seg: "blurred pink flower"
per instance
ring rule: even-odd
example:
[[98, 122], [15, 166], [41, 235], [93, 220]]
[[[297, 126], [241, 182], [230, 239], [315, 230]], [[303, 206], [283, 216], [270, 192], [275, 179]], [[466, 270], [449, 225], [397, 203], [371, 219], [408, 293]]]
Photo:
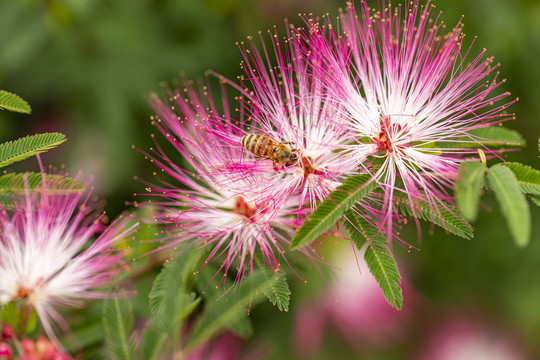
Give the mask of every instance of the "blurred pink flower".
[[[436, 208], [442, 200], [452, 201], [447, 189], [452, 189], [460, 161], [475, 154], [477, 150], [458, 144], [464, 142], [477, 143], [484, 139], [471, 134], [470, 130], [496, 125], [515, 116], [503, 111], [515, 101], [505, 100], [510, 93], [494, 93], [505, 80], [498, 80], [497, 75], [491, 76], [498, 65], [491, 66], [492, 58], [485, 58], [485, 50], [476, 56], [470, 58], [471, 47], [462, 52], [464, 39], [461, 22], [448, 31], [431, 4], [420, 5], [418, 0], [395, 6], [382, 4], [380, 10], [369, 8], [366, 1], [361, 1], [358, 13], [351, 1], [340, 14], [338, 27], [333, 27], [329, 20], [321, 27], [315, 18], [307, 18], [308, 29], [302, 37], [311, 44], [307, 53], [321, 52], [322, 64], [314, 67], [315, 76], [324, 80], [330, 93], [345, 111], [340, 111], [347, 119], [349, 134], [354, 134], [354, 139], [343, 147], [357, 159], [357, 166], [364, 167], [367, 158], [380, 158], [383, 164], [371, 171], [385, 192], [384, 209], [385, 221], [389, 230], [395, 213], [393, 202], [396, 191], [405, 194], [411, 201], [422, 199]], [[479, 144], [488, 154], [493, 151]]]
[[62, 325], [66, 325], [55, 308], [59, 305], [75, 306], [79, 300], [101, 298], [107, 296], [106, 292], [97, 290], [118, 274], [122, 254], [114, 248], [115, 244], [124, 239], [134, 230], [136, 225], [127, 228], [125, 220], [117, 220], [107, 227], [103, 223], [103, 214], [96, 214], [97, 204], [89, 200], [90, 191], [86, 192], [86, 188], [63, 191], [56, 189], [53, 180], [45, 182], [30, 193], [27, 176], [24, 175], [26, 190], [24, 197], [14, 200], [14, 210], [4, 209], [0, 211], [0, 305], [23, 299], [36, 310], [42, 325], [50, 338], [55, 340], [51, 320]]
[[266, 354], [263, 353], [265, 349], [263, 345], [258, 348], [252, 348], [246, 347], [244, 340], [230, 332], [225, 332], [207, 344], [202, 345], [196, 349], [186, 357], [186, 360], [257, 360], [264, 359]]
[[448, 319], [438, 324], [430, 333], [426, 343], [416, 358], [419, 360], [521, 360], [530, 359], [525, 350], [518, 345], [514, 340], [511, 335], [502, 333], [471, 317], [467, 317], [460, 315]]
[[332, 323], [349, 344], [359, 352], [366, 346], [382, 346], [391, 341], [396, 341], [404, 336], [405, 327], [410, 317], [409, 313], [414, 301], [414, 295], [406, 281], [402, 279], [402, 286], [406, 295], [406, 302], [402, 311], [398, 311], [388, 304], [378, 284], [368, 268], [363, 258], [365, 248], [356, 254], [351, 249], [343, 248], [339, 255], [342, 270], [337, 274], [338, 280], [330, 285], [333, 295], [325, 297], [311, 304], [303, 305], [296, 316], [294, 332], [294, 344], [298, 346], [297, 351], [309, 358], [316, 358], [319, 350], [323, 343], [325, 328]]

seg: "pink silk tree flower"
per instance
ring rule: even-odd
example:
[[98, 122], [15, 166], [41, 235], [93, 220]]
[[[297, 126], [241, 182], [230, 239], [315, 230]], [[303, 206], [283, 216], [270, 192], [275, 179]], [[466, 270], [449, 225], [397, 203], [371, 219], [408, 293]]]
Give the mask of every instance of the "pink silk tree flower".
[[263, 259], [273, 270], [277, 270], [283, 257], [283, 245], [287, 246], [297, 223], [297, 201], [290, 199], [290, 193], [281, 191], [276, 186], [281, 175], [272, 173], [272, 163], [255, 161], [253, 154], [245, 152], [239, 142], [245, 133], [241, 131], [243, 119], [241, 113], [236, 120], [232, 116], [225, 84], [221, 88], [221, 103], [215, 103], [209, 86], [203, 86], [200, 93], [187, 83], [185, 89], [166, 90], [173, 106], [166, 105], [154, 94], [149, 99], [149, 103], [156, 112], [157, 116], [153, 123], [174, 148], [169, 156], [157, 143], [147, 156], [170, 180], [158, 177], [158, 185], [148, 184], [148, 191], [159, 200], [151, 201], [160, 207], [161, 211], [156, 217], [156, 221], [163, 229], [167, 243], [162, 247], [175, 247], [182, 243], [212, 248], [205, 264], [222, 258], [221, 268], [226, 276], [232, 265], [238, 281], [247, 271], [252, 270], [256, 251], [260, 251]]
[[62, 326], [66, 325], [56, 308], [61, 305], [75, 306], [82, 300], [109, 297], [107, 292], [98, 289], [105, 285], [119, 273], [122, 254], [115, 246], [119, 241], [126, 240], [127, 236], [134, 231], [136, 224], [128, 226], [126, 219], [118, 219], [108, 226], [103, 225], [104, 214], [97, 211], [98, 204], [89, 200], [90, 194], [86, 187], [62, 191], [55, 183], [55, 177], [46, 177], [42, 184], [30, 192], [27, 175], [25, 174], [26, 191], [24, 196], [13, 199], [13, 209], [1, 209], [0, 214], [0, 305], [20, 300], [34, 308], [48, 337], [56, 341], [53, 330], [53, 322]]
[[276, 30], [269, 32], [272, 43], [272, 49], [265, 46], [263, 36], [260, 34], [260, 45], [249, 36], [247, 45], [243, 43], [239, 45], [243, 58], [242, 67], [246, 74], [239, 77], [243, 86], [242, 91], [245, 102], [245, 112], [250, 119], [253, 132], [261, 132], [281, 143], [285, 144], [298, 153], [298, 160], [289, 166], [278, 169], [282, 174], [279, 188], [300, 196], [299, 206], [312, 209], [341, 183], [343, 175], [356, 173], [358, 168], [356, 160], [347, 153], [336, 151], [350, 142], [348, 118], [344, 115], [345, 109], [331, 97], [322, 77], [312, 76], [311, 62], [322, 63], [321, 53], [313, 52], [306, 57], [302, 56], [303, 42], [294, 29], [287, 24], [286, 38], [281, 39]]
[[461, 21], [448, 31], [429, 1], [424, 7], [415, 0], [402, 5], [385, 7], [381, 10], [370, 9], [365, 1], [361, 1], [358, 13], [351, 1], [339, 15], [339, 25], [336, 30], [328, 20], [323, 27], [313, 18], [307, 18], [308, 31], [302, 36], [310, 43], [309, 52], [320, 52], [323, 64], [314, 63], [314, 71], [327, 85], [328, 90], [345, 111], [341, 112], [347, 119], [348, 132], [355, 138], [343, 148], [357, 158], [357, 166], [364, 166], [367, 159], [379, 158], [382, 164], [370, 170], [384, 191], [384, 214], [389, 229], [395, 213], [392, 205], [396, 192], [404, 193], [411, 202], [421, 199], [436, 208], [443, 200], [452, 201], [448, 191], [453, 186], [459, 164], [467, 157], [474, 156], [476, 150], [458, 143], [472, 142], [489, 154], [494, 152], [479, 143], [486, 139], [470, 134], [471, 130], [497, 125], [515, 117], [503, 111], [516, 100], [504, 101], [510, 93], [494, 91], [502, 84], [493, 73], [498, 66], [491, 66], [492, 58], [485, 58], [485, 50], [471, 57], [472, 45], [463, 52], [464, 38]]

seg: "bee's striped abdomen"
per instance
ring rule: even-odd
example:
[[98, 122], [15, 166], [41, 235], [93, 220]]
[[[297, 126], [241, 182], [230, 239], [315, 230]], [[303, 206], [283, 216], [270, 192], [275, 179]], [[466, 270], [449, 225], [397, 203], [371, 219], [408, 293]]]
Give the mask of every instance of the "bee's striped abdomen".
[[251, 140], [254, 135], [255, 134], [247, 134], [242, 137], [241, 142], [242, 147], [243, 147], [248, 150], [251, 151], [249, 147], [247, 146], [249, 145]]
[[272, 150], [276, 142], [272, 139], [266, 135], [254, 134], [247, 134], [242, 137], [241, 141], [241, 145], [247, 150], [256, 155], [268, 158], [271, 158], [272, 154]]

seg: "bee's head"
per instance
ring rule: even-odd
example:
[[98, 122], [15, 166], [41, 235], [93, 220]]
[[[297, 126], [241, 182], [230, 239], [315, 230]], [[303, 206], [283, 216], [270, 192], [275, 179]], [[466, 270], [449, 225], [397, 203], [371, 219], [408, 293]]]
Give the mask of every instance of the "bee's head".
[[285, 165], [285, 166], [289, 166], [293, 165], [297, 163], [299, 159], [299, 154], [297, 150], [292, 151], [288, 149], [287, 150], [283, 150], [280, 155], [281, 158]]

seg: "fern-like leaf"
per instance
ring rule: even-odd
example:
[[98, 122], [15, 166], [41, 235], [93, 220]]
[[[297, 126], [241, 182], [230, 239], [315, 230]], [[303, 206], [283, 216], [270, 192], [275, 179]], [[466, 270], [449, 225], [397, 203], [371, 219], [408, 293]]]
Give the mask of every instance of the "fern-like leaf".
[[368, 242], [372, 239], [376, 238], [380, 241], [385, 241], [385, 234], [376, 227], [371, 224], [363, 218], [356, 215], [355, 210], [348, 210], [345, 215], [345, 226], [349, 233], [351, 239], [357, 248], [360, 249]]
[[387, 245], [386, 241], [375, 238], [370, 241], [370, 245], [367, 246], [364, 257], [370, 271], [375, 278], [385, 297], [389, 304], [401, 311], [403, 301], [402, 291], [399, 284], [401, 279], [399, 273], [397, 265]]
[[105, 300], [103, 307], [103, 315], [102, 317], [107, 347], [110, 358], [115, 360], [118, 359], [126, 360], [133, 359], [133, 345], [129, 341], [129, 337], [133, 331], [134, 317], [131, 302], [128, 300], [121, 300], [114, 298], [115, 299]]
[[507, 167], [512, 170], [516, 177], [519, 184], [520, 188], [523, 193], [528, 194], [540, 195], [540, 171], [536, 170], [529, 166], [519, 163], [511, 162], [500, 164]]
[[4, 90], [0, 90], [0, 109], [4, 109], [15, 112], [30, 114], [31, 112], [31, 108], [29, 104], [24, 100], [17, 95]]
[[44, 133], [24, 137], [16, 140], [0, 144], [0, 168], [25, 159], [40, 153], [42, 153], [55, 147], [66, 141], [65, 135], [58, 133]]
[[540, 206], [540, 195], [529, 195], [529, 197], [533, 202], [534, 203], [538, 206]]
[[527, 245], [529, 241], [531, 228], [531, 222], [528, 204], [521, 190], [517, 179], [513, 172], [506, 166], [499, 164], [488, 169], [487, 174], [490, 187], [494, 192], [500, 206], [503, 214], [506, 219], [511, 235], [518, 246], [522, 247]]
[[[451, 205], [439, 199], [439, 204], [437, 208], [430, 206], [430, 204], [421, 200], [416, 200], [412, 203], [403, 195], [395, 194], [396, 207], [402, 215], [412, 215], [441, 227], [449, 232], [466, 239], [471, 239], [473, 236], [472, 226], [462, 217], [457, 209]], [[414, 207], [414, 214], [412, 210]]]
[[253, 336], [254, 331], [252, 322], [250, 317], [246, 314], [236, 318], [231, 321], [231, 322], [227, 324], [226, 329], [236, 334], [239, 338], [247, 339]]
[[278, 270], [273, 273], [268, 269], [262, 270], [267, 277], [272, 277], [276, 280], [268, 289], [265, 294], [269, 300], [273, 305], [278, 307], [279, 310], [287, 312], [289, 309], [289, 304], [291, 292], [288, 285], [286, 275], [282, 270]]
[[466, 219], [471, 221], [476, 219], [478, 212], [478, 204], [481, 194], [486, 166], [480, 162], [472, 162], [469, 161], [461, 163], [458, 174], [459, 178], [456, 182], [455, 192], [456, 204]]
[[[0, 205], [5, 208], [10, 208], [13, 206], [13, 202], [19, 197], [24, 195], [27, 190], [31, 192], [42, 187], [43, 183], [43, 178], [41, 173], [28, 172], [30, 173], [13, 173], [0, 176]], [[70, 178], [59, 175], [48, 174], [45, 178], [46, 187], [48, 192], [62, 193], [63, 194], [80, 192], [84, 190], [85, 186], [81, 183]]]
[[308, 218], [304, 222], [296, 234], [291, 241], [290, 249], [296, 249], [304, 246], [310, 243], [336, 223], [346, 211], [350, 209], [356, 202], [362, 200], [369, 192], [375, 188], [376, 184], [369, 175], [358, 175], [349, 177], [345, 180], [343, 184], [325, 198]]
[[492, 126], [490, 127], [480, 128], [469, 131], [470, 134], [473, 135], [476, 141], [472, 141], [468, 136], [463, 136], [462, 140], [458, 139], [456, 141], [448, 142], [443, 142], [437, 143], [437, 146], [444, 148], [482, 148], [483, 146], [492, 147], [522, 147], [526, 145], [526, 142], [522, 135], [517, 132], [517, 131], [499, 126]]
[[364, 256], [369, 269], [375, 278], [385, 297], [389, 304], [399, 310], [402, 308], [403, 300], [402, 291], [400, 287], [400, 275], [396, 264], [387, 244], [385, 234], [362, 218], [358, 216], [351, 210], [346, 213], [346, 218], [345, 225], [353, 242], [359, 250], [367, 244]]
[[247, 315], [247, 308], [250, 308], [262, 300], [262, 296], [271, 288], [276, 281], [274, 277], [268, 277], [260, 271], [254, 271], [251, 275], [242, 280], [241, 284], [231, 289], [223, 295], [216, 298], [210, 299], [206, 302], [207, 307], [204, 313], [197, 321], [188, 339], [185, 349], [188, 354], [193, 349], [198, 345], [208, 341], [222, 330], [233, 324], [237, 324], [239, 320]]
[[165, 303], [176, 296], [178, 292], [186, 288], [187, 281], [193, 274], [195, 268], [199, 262], [203, 252], [191, 249], [186, 247], [183, 252], [170, 261], [165, 263], [160, 273], [155, 279], [153, 283], [152, 288], [149, 294], [149, 302], [151, 313], [155, 315]]
[[149, 304], [152, 315], [143, 334], [142, 351], [145, 359], [157, 359], [167, 341], [174, 346], [179, 346], [177, 342], [182, 328], [183, 322], [195, 309], [202, 300], [193, 292], [188, 291], [188, 281], [198, 265], [203, 252], [188, 248], [169, 262], [164, 265], [161, 272], [155, 279], [149, 295]]

